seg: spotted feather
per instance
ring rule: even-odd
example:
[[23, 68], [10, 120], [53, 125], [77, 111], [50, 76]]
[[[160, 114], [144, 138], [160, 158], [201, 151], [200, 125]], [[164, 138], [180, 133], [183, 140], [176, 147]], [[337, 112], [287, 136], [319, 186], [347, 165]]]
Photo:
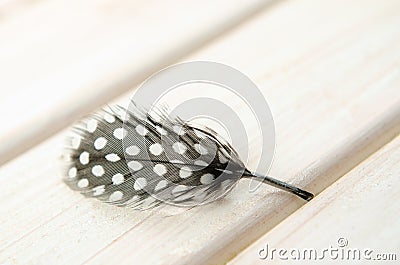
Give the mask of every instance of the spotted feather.
[[76, 190], [88, 197], [93, 197], [105, 202], [121, 206], [128, 206], [138, 209], [147, 209], [165, 203], [169, 203], [181, 205], [194, 205], [212, 201], [222, 197], [228, 192], [241, 177], [255, 177], [274, 186], [291, 192], [307, 200], [312, 199], [312, 194], [269, 177], [264, 177], [253, 174], [247, 169], [231, 145], [219, 137], [217, 133], [208, 128], [195, 127], [177, 118], [172, 119], [160, 111], [151, 114], [138, 108], [130, 110], [117, 106], [104, 109], [92, 115], [87, 119], [78, 123], [72, 130], [73, 136], [68, 139], [66, 172], [64, 181], [71, 189]]

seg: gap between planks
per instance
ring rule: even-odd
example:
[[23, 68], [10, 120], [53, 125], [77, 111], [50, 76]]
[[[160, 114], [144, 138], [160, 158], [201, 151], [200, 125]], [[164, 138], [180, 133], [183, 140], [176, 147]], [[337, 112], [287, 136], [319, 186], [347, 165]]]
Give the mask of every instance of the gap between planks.
[[[300, 209], [252, 244], [228, 264], [272, 264], [279, 263], [308, 264], [312, 262], [336, 262], [340, 261], [373, 262], [373, 258], [379, 258], [376, 254], [395, 254], [396, 258], [391, 261], [399, 260], [400, 243], [398, 239], [400, 235], [400, 223], [398, 219], [400, 208], [398, 202], [400, 194], [398, 190], [398, 177], [400, 173], [400, 136], [398, 136], [325, 190], [311, 202]], [[318, 258], [314, 258], [314, 254], [299, 257], [298, 260], [293, 260], [288, 253], [284, 255], [286, 260], [280, 258], [276, 251], [273, 257], [271, 253], [272, 248], [296, 249], [303, 255], [303, 249], [311, 249], [316, 251]], [[322, 258], [322, 250], [331, 247], [340, 251], [327, 254]], [[360, 255], [351, 253], [348, 260], [346, 254], [350, 250], [360, 250]], [[372, 260], [366, 260], [364, 249], [372, 250], [369, 256]], [[341, 250], [347, 251], [342, 260]], [[263, 249], [265, 249], [259, 258], [259, 252]], [[267, 244], [269, 249], [268, 254], [266, 248]], [[336, 259], [330, 258], [338, 255]]]
[[[332, 150], [299, 173], [294, 179], [303, 180], [301, 185], [307, 189], [314, 191], [316, 196], [317, 195], [336, 181], [356, 167], [366, 159], [395, 138], [400, 132], [400, 102], [395, 106], [371, 123], [369, 127], [352, 136], [346, 141]], [[196, 256], [197, 259], [190, 259], [195, 264], [216, 264], [225, 263], [228, 258], [221, 253], [226, 253], [233, 249], [243, 248], [243, 246], [239, 247], [237, 242], [234, 237], [228, 234], [220, 235], [220, 240], [227, 244], [221, 244], [222, 247], [211, 256], [201, 255]], [[254, 224], [246, 230], [246, 242], [251, 243], [258, 239], [261, 230], [267, 231], [286, 218], [282, 215], [281, 219], [267, 225], [269, 229], [265, 228], [266, 225], [262, 219], [257, 223]], [[288, 216], [298, 209], [297, 205], [294, 201], [290, 201], [286, 204], [284, 204], [285, 210]], [[242, 240], [239, 245], [243, 245]], [[214, 243], [213, 247], [218, 247]]]

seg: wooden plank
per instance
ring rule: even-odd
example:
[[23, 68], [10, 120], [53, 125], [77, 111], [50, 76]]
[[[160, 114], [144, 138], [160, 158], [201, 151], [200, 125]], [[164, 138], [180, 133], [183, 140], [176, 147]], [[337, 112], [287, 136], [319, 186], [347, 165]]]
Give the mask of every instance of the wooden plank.
[[[387, 145], [350, 172], [344, 176], [324, 191], [311, 202], [300, 209], [250, 246], [229, 264], [266, 264], [283, 262], [278, 256], [271, 257], [271, 248], [298, 249], [302, 256], [306, 247], [318, 253], [318, 260], [323, 258], [322, 250], [328, 248], [339, 249], [336, 254], [326, 254], [324, 259], [318, 262], [332, 262], [338, 254], [336, 261], [345, 260], [368, 262], [383, 260], [399, 260], [400, 243], [398, 239], [400, 235], [400, 225], [398, 218], [400, 211], [400, 206], [397, 202], [400, 198], [398, 187], [400, 171], [400, 135]], [[315, 254], [310, 257], [308, 253], [305, 259], [300, 256], [301, 261], [314, 260]], [[269, 250], [268, 257], [264, 251], [259, 254], [261, 249], [265, 249], [267, 243]], [[291, 256], [287, 253], [283, 258], [288, 258], [287, 262], [294, 262]], [[371, 253], [364, 253], [365, 249], [371, 249]], [[393, 253], [397, 256], [388, 256]], [[345, 251], [343, 256], [341, 250]], [[299, 256], [295, 253], [293, 257]]]
[[31, 8], [23, 8], [24, 3], [16, 4], [3, 8], [13, 10], [10, 15], [3, 15], [0, 21], [0, 91], [2, 95], [0, 99], [0, 121], [2, 128], [0, 135], [0, 165], [64, 128], [78, 118], [97, 108], [143, 81], [148, 75], [176, 61], [264, 8], [270, 1], [258, 0], [235, 1], [223, 0], [205, 2], [181, 0], [165, 1], [116, 1], [107, 0], [73, 1], [57, 0], [55, 1], [41, 1], [34, 4], [25, 3]]
[[[311, 1], [285, 1], [205, 48], [187, 59], [207, 59], [221, 61], [239, 69], [256, 81], [270, 104], [276, 121], [277, 149], [271, 175], [307, 188], [317, 193], [324, 189], [400, 132], [400, 96], [397, 90], [400, 82], [398, 48], [400, 39], [398, 1]], [[264, 186], [253, 193], [249, 193], [249, 182], [244, 180], [223, 200], [213, 204], [177, 213], [175, 209], [160, 209], [155, 211], [141, 212], [117, 208], [82, 198], [61, 184], [56, 173], [54, 146], [62, 140], [63, 135], [59, 135], [0, 169], [1, 180], [0, 220], [2, 224], [0, 234], [0, 262], [41, 263], [79, 263], [102, 264], [106, 263], [175, 264], [202, 264], [226, 262], [251, 243], [301, 206], [303, 202], [283, 192]], [[252, 134], [251, 150], [258, 150], [259, 139]], [[41, 170], [22, 169], [23, 164], [32, 164]], [[30, 193], [20, 187], [32, 185], [36, 186]], [[258, 156], [251, 156], [250, 165], [255, 165]], [[29, 176], [19, 178], [19, 182], [9, 181], [16, 176]], [[45, 165], [54, 165], [51, 169]], [[51, 177], [55, 183], [49, 183]], [[341, 17], [334, 15], [341, 12]]]

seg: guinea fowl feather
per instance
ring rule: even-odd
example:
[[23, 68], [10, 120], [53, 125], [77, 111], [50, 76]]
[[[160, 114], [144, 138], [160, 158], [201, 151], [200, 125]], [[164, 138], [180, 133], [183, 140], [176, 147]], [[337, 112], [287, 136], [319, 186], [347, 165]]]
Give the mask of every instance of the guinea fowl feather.
[[91, 115], [88, 119], [81, 121], [72, 129], [74, 135], [68, 140], [66, 172], [65, 182], [71, 189], [76, 190], [88, 197], [93, 197], [105, 202], [120, 206], [126, 206], [143, 210], [165, 203], [183, 206], [193, 206], [211, 202], [224, 196], [241, 177], [252, 177], [276, 187], [293, 193], [306, 200], [312, 199], [313, 195], [291, 185], [269, 177], [251, 173], [245, 166], [232, 146], [214, 131], [206, 127], [194, 126], [185, 122], [178, 118], [171, 118], [162, 111], [149, 113], [134, 106], [129, 109], [125, 109], [119, 106], [111, 107]]

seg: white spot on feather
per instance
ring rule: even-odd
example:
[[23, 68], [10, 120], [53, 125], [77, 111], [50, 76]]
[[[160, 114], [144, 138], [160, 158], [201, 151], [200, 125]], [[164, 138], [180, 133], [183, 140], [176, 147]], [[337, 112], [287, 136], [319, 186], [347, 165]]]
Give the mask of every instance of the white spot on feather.
[[120, 140], [121, 140], [126, 137], [127, 133], [127, 131], [123, 128], [119, 128], [115, 129], [113, 133], [114, 137]]
[[100, 165], [96, 165], [92, 168], [92, 172], [94, 176], [100, 177], [100, 176], [104, 175], [105, 172], [103, 167]]
[[126, 152], [129, 156], [130, 155], [134, 156], [139, 154], [140, 150], [137, 146], [133, 145], [126, 148]]
[[92, 119], [88, 121], [86, 125], [86, 128], [88, 132], [93, 133], [96, 129], [98, 125], [98, 124], [97, 120], [93, 119]]
[[179, 154], [182, 154], [186, 152], [187, 148], [184, 144], [180, 142], [177, 142], [173, 144], [172, 147], [175, 152]]
[[173, 126], [173, 128], [174, 132], [181, 136], [185, 134], [185, 132], [182, 126], [180, 125], [177, 125]]
[[179, 172], [180, 177], [184, 179], [185, 179], [191, 176], [193, 173], [191, 169], [192, 168], [186, 167], [182, 167]]
[[136, 161], [131, 161], [129, 162], [128, 163], [128, 167], [135, 171], [138, 171], [143, 168], [143, 166], [140, 162]]
[[114, 115], [113, 115], [109, 113], [105, 113], [103, 117], [104, 117], [105, 120], [109, 123], [113, 123], [115, 122], [115, 118]]
[[167, 135], [168, 134], [166, 130], [158, 126], [156, 126], [156, 130], [162, 135]]
[[208, 174], [204, 174], [200, 179], [200, 182], [204, 185], [210, 184], [213, 181], [215, 177], [213, 174], [207, 173]]
[[123, 193], [120, 191], [116, 191], [112, 193], [109, 198], [110, 201], [113, 202], [120, 200], [123, 198]]
[[189, 187], [184, 185], [180, 185], [176, 186], [172, 191], [172, 194], [178, 194], [183, 192], [189, 189]]
[[166, 173], [167, 173], [167, 169], [164, 165], [160, 164], [156, 164], [153, 169], [153, 170], [157, 175], [162, 176]]
[[120, 173], [115, 174], [112, 178], [112, 181], [114, 185], [118, 185], [121, 184], [125, 181], [124, 176]]
[[104, 193], [105, 191], [105, 185], [100, 185], [102, 186], [97, 186], [92, 189], [93, 193], [94, 191], [93, 196], [98, 196]]
[[147, 180], [144, 178], [143, 177], [136, 179], [136, 180], [134, 184], [134, 189], [136, 190], [140, 190], [144, 188], [147, 184]]
[[158, 191], [167, 187], [168, 183], [166, 180], [161, 180], [156, 186], [154, 190], [154, 191]]
[[107, 142], [107, 139], [103, 137], [101, 137], [97, 138], [94, 142], [94, 146], [96, 150], [100, 150], [104, 148]]
[[68, 172], [68, 176], [71, 178], [75, 178], [77, 174], [77, 168], [75, 167], [71, 167], [73, 168], [70, 168]]
[[195, 144], [194, 147], [197, 152], [202, 155], [206, 155], [208, 154], [208, 150], [206, 148], [199, 144]]
[[162, 144], [156, 143], [152, 145], [149, 148], [149, 150], [152, 154], [157, 156], [161, 154], [164, 150], [162, 146], [160, 145]]
[[89, 183], [88, 179], [84, 178], [84, 179], [79, 180], [77, 184], [78, 187], [80, 188], [84, 188], [88, 187]]
[[121, 159], [117, 154], [111, 153], [113, 154], [109, 154], [105, 156], [106, 159], [111, 162], [116, 162], [120, 160]]
[[89, 153], [85, 151], [81, 153], [79, 157], [79, 160], [82, 165], [85, 165], [89, 163]]
[[146, 129], [143, 125], [140, 124], [136, 126], [136, 131], [139, 135], [144, 136], [148, 133], [147, 127]]

